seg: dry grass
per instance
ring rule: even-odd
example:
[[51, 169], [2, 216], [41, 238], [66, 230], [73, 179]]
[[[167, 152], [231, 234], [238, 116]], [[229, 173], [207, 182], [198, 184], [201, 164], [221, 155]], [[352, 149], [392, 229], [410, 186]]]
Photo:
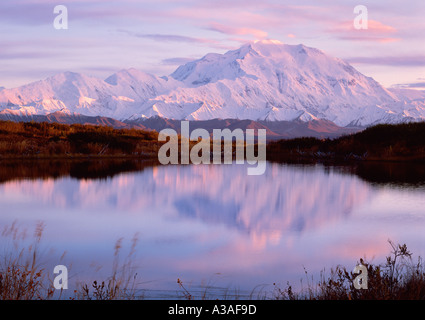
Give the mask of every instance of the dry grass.
[[[406, 245], [395, 244], [389, 240], [391, 251], [384, 264], [376, 265], [360, 259], [359, 263], [367, 267], [368, 277], [368, 289], [355, 289], [353, 281], [357, 274], [341, 266], [331, 269], [329, 277], [322, 271], [319, 282], [315, 283], [308, 275], [306, 270], [307, 286], [296, 293], [288, 282], [285, 290], [274, 284], [272, 292], [267, 292], [264, 287], [254, 289], [249, 299], [311, 300], [425, 300], [425, 270], [421, 257], [414, 263], [412, 256]], [[40, 244], [44, 227], [42, 223], [37, 224], [34, 231], [32, 241], [29, 245], [22, 245], [23, 240], [27, 240], [27, 231], [19, 229], [14, 223], [1, 231], [3, 250], [0, 254], [0, 300], [34, 300], [61, 299], [63, 291], [54, 289], [52, 280], [43, 265], [43, 256]], [[90, 283], [78, 283], [72, 299], [81, 300], [132, 300], [144, 298], [137, 294], [139, 287], [137, 280], [137, 267], [133, 264], [138, 238], [136, 234], [132, 239], [128, 255], [121, 262], [122, 238], [117, 241], [115, 245], [111, 276], [101, 281], [95, 280]], [[177, 283], [182, 293], [182, 297], [189, 300], [198, 299], [207, 299], [212, 296], [206, 290], [199, 296], [193, 294], [184, 284], [182, 280], [178, 278]], [[222, 298], [238, 299], [238, 294], [229, 296], [225, 294]]]
[[353, 281], [358, 275], [342, 266], [338, 266], [330, 271], [330, 276], [325, 276], [324, 272], [321, 273], [321, 278], [319, 282], [315, 284], [312, 280], [307, 277], [307, 272], [305, 271], [307, 279], [307, 287], [298, 292], [294, 291], [288, 282], [286, 290], [276, 287], [274, 291], [274, 298], [288, 300], [400, 300], [425, 300], [425, 269], [421, 258], [419, 257], [416, 263], [412, 260], [412, 253], [408, 250], [406, 245], [395, 244], [389, 240], [391, 251], [390, 255], [386, 257], [386, 262], [377, 266], [360, 259], [359, 264], [363, 265], [367, 268], [368, 276], [368, 289], [355, 289]]
[[[27, 230], [18, 227], [15, 221], [9, 226], [4, 227], [1, 233], [2, 252], [0, 252], [0, 300], [45, 300], [52, 299], [57, 300], [62, 299], [65, 293], [63, 289], [58, 290], [54, 288], [51, 273], [44, 266], [42, 249], [40, 245], [45, 224], [41, 223], [36, 225], [31, 244], [22, 244], [28, 240]], [[74, 292], [74, 296], [67, 298], [75, 300], [133, 300], [143, 297], [137, 296], [136, 267], [132, 264], [138, 239], [136, 234], [132, 240], [130, 251], [126, 258], [121, 262], [120, 255], [122, 247], [122, 238], [116, 242], [111, 276], [102, 281], [93, 280], [91, 285], [84, 283], [78, 283]], [[58, 261], [62, 261], [64, 254]]]
[[423, 139], [425, 132], [425, 122], [420, 122], [416, 123], [407, 123], [390, 125], [388, 124], [382, 124], [371, 127], [357, 133], [333, 139], [299, 138], [275, 141], [269, 143], [267, 147], [267, 156], [269, 160], [282, 161], [302, 159], [351, 160], [370, 160], [393, 161], [414, 161], [423, 162], [425, 159], [425, 140]]
[[12, 251], [7, 247], [5, 254], [1, 256], [0, 265], [0, 299], [5, 300], [20, 300], [49, 299], [53, 297], [54, 289], [52, 285], [46, 284], [46, 274], [41, 266], [39, 262], [40, 257], [39, 246], [44, 226], [41, 223], [36, 226], [34, 234], [34, 241], [27, 247], [21, 247], [19, 243], [26, 238], [26, 233], [18, 229], [15, 222], [10, 227], [6, 227], [2, 230], [1, 237], [11, 240]]
[[[42, 159], [90, 157], [101, 158], [127, 157], [145, 159], [157, 159], [160, 147], [166, 142], [158, 140], [158, 132], [135, 129], [116, 129], [107, 126], [74, 124], [70, 125], [64, 124], [41, 122], [22, 122], [0, 121], [0, 159], [33, 158]], [[228, 149], [225, 142], [221, 141], [222, 159], [235, 157], [237, 143], [233, 141]], [[190, 140], [189, 145], [189, 151], [199, 142]], [[210, 150], [213, 150], [214, 142], [210, 140]], [[178, 143], [180, 147], [182, 138], [178, 134]], [[258, 154], [258, 146], [256, 145], [253, 150]]]
[[156, 157], [158, 146], [158, 134], [153, 131], [148, 131], [132, 129], [116, 129], [106, 126], [83, 125], [77, 124], [68, 125], [55, 123], [37, 122], [22, 122], [0, 121], [0, 157], [6, 158], [17, 157], [35, 157], [39, 158], [48, 157], [65, 157], [86, 155], [105, 156], [140, 156], [145, 158]]
[[136, 268], [133, 264], [133, 260], [137, 243], [138, 241], [137, 234], [132, 238], [132, 243], [130, 251], [128, 255], [122, 263], [120, 261], [120, 253], [122, 246], [122, 237], [116, 242], [114, 250], [114, 257], [112, 269], [112, 275], [105, 280], [100, 281], [94, 280], [90, 287], [87, 283], [79, 284], [78, 288], [75, 292], [75, 299], [80, 300], [133, 300], [143, 298], [143, 296], [137, 296], [137, 284], [136, 280], [137, 276]]
[[[316, 283], [311, 275], [304, 269], [306, 284], [301, 283], [301, 289], [295, 291], [290, 283], [283, 289], [274, 282], [272, 290], [268, 290], [266, 285], [260, 285], [253, 289], [248, 299], [258, 300], [267, 300], [271, 299], [278, 300], [425, 300], [425, 269], [421, 258], [419, 257], [416, 263], [412, 261], [412, 253], [408, 250], [406, 245], [396, 245], [389, 240], [391, 248], [390, 255], [386, 257], [385, 263], [379, 265], [375, 265], [366, 262], [362, 259], [358, 262], [367, 268], [368, 276], [368, 289], [355, 289], [353, 281], [358, 275], [342, 266], [338, 266], [330, 271], [330, 275], [326, 275], [323, 270], [320, 274], [320, 280]], [[192, 300], [199, 299], [204, 301], [210, 297], [205, 291], [202, 295], [197, 295], [190, 290], [184, 285], [182, 279], [177, 280], [183, 299]], [[231, 299], [247, 299], [245, 296], [232, 295]], [[219, 299], [228, 299], [225, 295]], [[218, 297], [212, 295], [215, 299]]]

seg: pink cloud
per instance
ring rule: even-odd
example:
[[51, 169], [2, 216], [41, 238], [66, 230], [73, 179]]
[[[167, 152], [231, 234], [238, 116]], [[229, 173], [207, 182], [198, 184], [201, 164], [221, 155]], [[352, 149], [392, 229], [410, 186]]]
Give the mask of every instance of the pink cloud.
[[264, 31], [255, 28], [239, 27], [233, 27], [226, 25], [225, 25], [218, 23], [211, 23], [210, 27], [207, 29], [230, 35], [234, 35], [243, 36], [247, 35], [252, 36], [257, 39], [263, 39], [267, 37], [268, 33]]
[[348, 20], [350, 21], [344, 21], [333, 27], [333, 29], [328, 31], [330, 31], [335, 33], [344, 32], [357, 32], [372, 33], [376, 35], [379, 34], [379, 35], [388, 34], [392, 34], [397, 32], [397, 29], [391, 26], [387, 25], [375, 20], [368, 20], [367, 25], [367, 29], [364, 29], [358, 30], [354, 28], [354, 25], [352, 20]]
[[400, 38], [382, 37], [378, 37], [358, 36], [339, 36], [341, 37], [337, 37], [341, 40], [363, 41], [376, 42], [383, 43], [387, 43], [396, 42], [401, 40]]
[[377, 33], [382, 34], [393, 33], [397, 32], [397, 29], [391, 26], [387, 25], [384, 24], [378, 21], [373, 20], [369, 20], [368, 23], [368, 28], [369, 32]]
[[342, 40], [363, 41], [369, 41], [382, 43], [386, 43], [395, 42], [401, 40], [400, 38], [394, 36], [397, 32], [397, 28], [385, 24], [375, 20], [368, 20], [367, 29], [355, 29], [352, 19], [348, 21], [345, 21], [333, 26], [327, 30], [329, 33], [337, 35], [337, 38]]

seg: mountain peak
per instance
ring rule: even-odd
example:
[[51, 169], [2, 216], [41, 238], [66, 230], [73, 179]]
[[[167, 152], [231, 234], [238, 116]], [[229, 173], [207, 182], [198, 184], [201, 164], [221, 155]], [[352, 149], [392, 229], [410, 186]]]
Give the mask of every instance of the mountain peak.
[[[82, 73], [73, 72], [69, 71], [66, 71], [53, 75], [41, 81], [46, 85], [53, 87], [63, 86], [64, 90], [71, 88], [80, 87], [84, 87], [89, 86], [102, 80], [100, 80], [94, 77], [86, 75]], [[31, 83], [30, 86], [34, 85], [36, 83]]]
[[279, 40], [273, 39], [266, 39], [262, 40], [258, 40], [252, 41], [256, 44], [282, 44], [284, 43]]
[[278, 55], [285, 50], [285, 45], [278, 40], [259, 40], [248, 42], [237, 49], [229, 51], [223, 54], [213, 53], [209, 53], [199, 59], [187, 63], [177, 68], [170, 76], [178, 81], [182, 81], [189, 85], [199, 86], [225, 79], [229, 79], [234, 80], [238, 77], [248, 75], [242, 68], [240, 61], [248, 57], [265, 57], [273, 55]]
[[331, 64], [334, 58], [326, 56], [322, 51], [317, 49], [308, 47], [302, 44], [294, 45], [285, 44], [278, 40], [262, 40], [252, 41], [244, 44], [240, 48], [228, 51], [224, 54], [210, 53], [197, 60], [192, 61], [177, 68], [171, 75], [171, 77], [188, 85], [198, 87], [226, 79], [233, 80], [244, 77], [258, 79], [259, 73], [263, 74], [262, 70], [279, 68], [278, 72], [281, 72], [283, 68], [301, 69], [305, 62], [316, 67], [322, 66], [325, 59], [327, 64]]
[[250, 50], [254, 50], [258, 52], [264, 51], [265, 50], [269, 50], [273, 48], [278, 48], [282, 49], [284, 47], [284, 43], [278, 40], [268, 39], [266, 40], [259, 40], [251, 41], [243, 45], [239, 50], [247, 49], [248, 51]]
[[135, 68], [130, 68], [128, 69], [122, 69], [105, 79], [105, 82], [112, 85], [116, 85], [121, 82], [143, 81], [148, 82], [157, 80], [155, 76], [139, 70]]
[[85, 76], [79, 73], [74, 72], [70, 71], [63, 71], [65, 72], [61, 72], [47, 78], [46, 80], [50, 79], [53, 80], [57, 81], [64, 80], [71, 80], [80, 79]]
[[241, 47], [241, 49], [246, 48], [246, 53], [254, 52], [258, 55], [259, 54], [265, 57], [276, 56], [281, 56], [289, 54], [293, 56], [302, 55], [324, 55], [324, 52], [318, 49], [306, 46], [303, 44], [295, 44], [297, 45], [286, 44], [278, 40], [259, 40], [250, 42]]

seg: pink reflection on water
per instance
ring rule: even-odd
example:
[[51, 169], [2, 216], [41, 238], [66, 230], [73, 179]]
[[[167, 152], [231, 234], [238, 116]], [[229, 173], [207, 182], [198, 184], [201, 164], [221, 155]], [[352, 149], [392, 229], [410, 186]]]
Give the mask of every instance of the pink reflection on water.
[[[120, 237], [130, 237], [137, 232], [140, 236], [140, 252], [144, 277], [152, 279], [168, 279], [170, 283], [175, 283], [175, 275], [197, 280], [204, 279], [213, 274], [221, 274], [223, 278], [246, 285], [255, 285], [254, 281], [272, 282], [281, 277], [293, 278], [303, 272], [303, 265], [317, 270], [337, 264], [353, 264], [361, 257], [381, 257], [389, 253], [388, 238], [395, 240], [411, 239], [416, 250], [425, 240], [420, 228], [425, 226], [423, 216], [415, 203], [414, 223], [403, 220], [388, 220], [382, 200], [390, 194], [392, 198], [400, 196], [407, 206], [423, 196], [423, 190], [416, 193], [378, 189], [354, 176], [340, 173], [317, 166], [283, 166], [269, 164], [266, 173], [261, 176], [247, 176], [245, 167], [240, 165], [180, 166], [168, 166], [148, 168], [141, 172], [121, 174], [108, 180], [78, 180], [69, 178], [11, 181], [0, 185], [1, 225], [17, 220], [30, 223], [42, 219], [46, 224], [46, 242], [59, 245], [81, 264], [89, 265], [95, 256], [97, 264], [108, 265], [115, 241]], [[391, 213], [403, 217], [402, 207]]]

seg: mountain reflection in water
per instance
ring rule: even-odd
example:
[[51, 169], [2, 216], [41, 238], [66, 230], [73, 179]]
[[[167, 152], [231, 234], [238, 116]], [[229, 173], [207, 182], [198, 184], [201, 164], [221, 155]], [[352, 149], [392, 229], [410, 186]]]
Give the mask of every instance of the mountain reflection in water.
[[425, 237], [422, 231], [425, 226], [425, 194], [422, 167], [415, 171], [414, 165], [407, 168], [380, 165], [349, 167], [309, 165], [268, 164], [265, 174], [260, 176], [248, 176], [244, 165], [210, 165], [158, 166], [136, 161], [45, 161], [4, 163], [0, 164], [0, 225], [7, 225], [16, 220], [28, 227], [40, 220], [45, 222], [45, 242], [69, 253], [69, 258], [78, 265], [89, 264], [95, 260], [98, 265], [108, 266], [114, 242], [121, 237], [130, 238], [134, 233], [139, 233], [141, 271], [144, 279], [152, 280], [152, 288], [164, 286], [172, 289], [178, 277], [199, 283], [218, 272], [228, 285], [236, 285], [240, 288], [252, 288], [257, 284], [298, 279], [302, 276], [302, 265], [316, 270], [347, 262], [353, 265], [362, 256], [382, 257], [388, 253], [387, 239], [408, 244], [413, 252], [421, 255]]

